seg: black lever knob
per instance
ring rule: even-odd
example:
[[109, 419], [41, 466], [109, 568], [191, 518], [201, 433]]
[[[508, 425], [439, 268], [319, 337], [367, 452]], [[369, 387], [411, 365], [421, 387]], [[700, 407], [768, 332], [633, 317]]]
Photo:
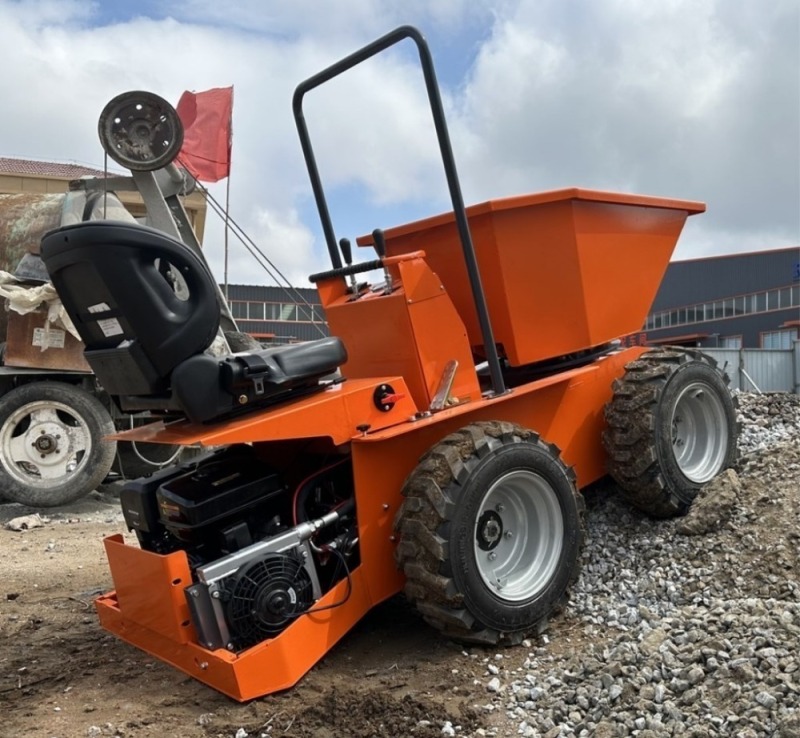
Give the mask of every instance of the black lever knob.
[[384, 259], [386, 255], [386, 244], [384, 234], [382, 229], [375, 229], [372, 233], [375, 251], [380, 259]]
[[339, 242], [339, 246], [342, 253], [345, 264], [349, 267], [352, 263], [352, 253], [351, 244], [350, 240], [346, 238], [342, 238]]

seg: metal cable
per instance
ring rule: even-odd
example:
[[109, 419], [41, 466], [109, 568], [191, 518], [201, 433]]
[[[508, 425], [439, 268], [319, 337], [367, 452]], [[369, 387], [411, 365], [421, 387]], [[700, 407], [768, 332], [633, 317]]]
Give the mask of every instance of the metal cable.
[[[233, 217], [228, 214], [228, 221], [234, 234], [276, 284], [295, 303], [300, 302], [308, 308], [310, 317], [314, 314], [312, 306], [296, 288], [290, 284], [289, 280], [249, 236]], [[222, 206], [213, 196], [205, 186], [197, 182], [200, 191], [213, 211], [220, 217], [224, 219], [225, 210]], [[322, 336], [327, 336], [320, 325], [312, 320], [312, 324]], [[285, 283], [281, 285], [281, 279]]]

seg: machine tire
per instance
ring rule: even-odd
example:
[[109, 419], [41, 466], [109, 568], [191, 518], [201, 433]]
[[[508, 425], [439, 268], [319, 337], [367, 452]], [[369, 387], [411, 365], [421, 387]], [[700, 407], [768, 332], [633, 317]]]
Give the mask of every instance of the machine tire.
[[400, 538], [394, 558], [406, 576], [405, 594], [429, 624], [458, 641], [487, 644], [518, 643], [529, 633], [542, 631], [549, 616], [565, 602], [567, 589], [577, 573], [583, 534], [583, 500], [575, 485], [574, 472], [561, 461], [558, 448], [541, 440], [537, 433], [507, 422], [476, 422], [448, 436], [426, 453], [403, 487], [404, 500], [394, 523]]
[[627, 365], [624, 377], [614, 382], [612, 399], [604, 410], [607, 428], [602, 437], [609, 457], [609, 472], [633, 506], [654, 517], [664, 518], [685, 513], [701, 487], [735, 462], [738, 432], [735, 402], [728, 388], [729, 377], [718, 368], [715, 360], [699, 351], [680, 348], [661, 348], [648, 351]]
[[[91, 492], [102, 482], [111, 468], [115, 456], [116, 442], [102, 440], [103, 436], [114, 432], [114, 425], [107, 411], [98, 399], [79, 387], [57, 381], [42, 381], [21, 385], [0, 397], [0, 488], [7, 499], [33, 507], [51, 507], [69, 503]], [[40, 444], [39, 450], [35, 450], [34, 443]]]

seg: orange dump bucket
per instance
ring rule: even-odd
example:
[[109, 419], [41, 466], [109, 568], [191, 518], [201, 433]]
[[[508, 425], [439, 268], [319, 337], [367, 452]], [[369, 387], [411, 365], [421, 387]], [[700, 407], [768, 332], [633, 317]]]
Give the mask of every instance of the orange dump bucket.
[[[705, 211], [703, 203], [571, 188], [486, 202], [466, 209], [495, 337], [501, 353], [513, 365], [525, 365], [592, 347], [641, 329], [688, 215]], [[431, 269], [438, 274], [464, 322], [473, 348], [480, 353], [482, 340], [453, 213], [448, 213], [385, 231], [388, 256], [424, 249]], [[358, 240], [361, 245], [372, 243], [369, 236]]]

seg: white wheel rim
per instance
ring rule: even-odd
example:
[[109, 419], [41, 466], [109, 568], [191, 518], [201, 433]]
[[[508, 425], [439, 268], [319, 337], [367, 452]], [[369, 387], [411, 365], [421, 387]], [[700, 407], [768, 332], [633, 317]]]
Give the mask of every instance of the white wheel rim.
[[0, 429], [0, 445], [6, 470], [12, 478], [21, 483], [36, 488], [50, 488], [61, 484], [86, 466], [91, 455], [92, 445], [91, 433], [85, 420], [70, 407], [57, 401], [35, 401], [24, 405], [11, 414]]
[[525, 601], [537, 595], [546, 588], [558, 567], [563, 547], [564, 521], [558, 498], [551, 485], [539, 474], [524, 469], [507, 473], [493, 484], [482, 500], [475, 523], [473, 534], [474, 553], [481, 578], [488, 588], [501, 599], [514, 602]]
[[716, 392], [704, 382], [694, 382], [683, 389], [678, 397], [671, 419], [672, 447], [675, 459], [682, 473], [694, 483], [700, 484], [710, 481], [722, 468], [727, 452], [729, 437], [725, 409]]

